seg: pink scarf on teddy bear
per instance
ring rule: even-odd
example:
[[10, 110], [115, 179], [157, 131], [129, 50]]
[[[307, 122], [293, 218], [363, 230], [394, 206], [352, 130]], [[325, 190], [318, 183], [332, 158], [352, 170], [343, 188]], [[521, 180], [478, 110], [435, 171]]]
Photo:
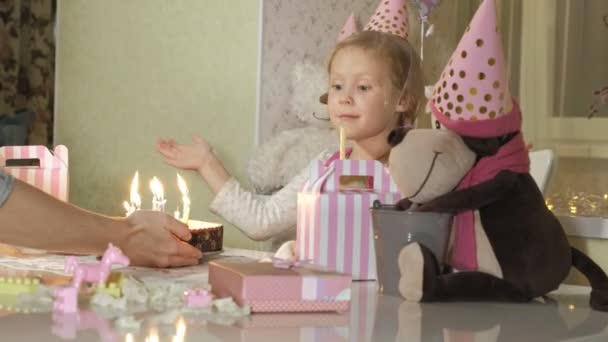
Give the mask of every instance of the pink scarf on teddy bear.
[[[520, 173], [525, 173], [529, 172], [530, 161], [528, 152], [521, 131], [507, 143], [501, 147], [495, 155], [482, 158], [476, 164], [464, 177], [457, 188], [459, 190], [468, 188], [493, 178], [502, 170], [509, 170]], [[454, 227], [455, 227], [454, 243], [451, 258], [451, 265], [456, 269], [460, 271], [476, 271], [478, 268], [476, 248], [475, 229], [475, 218], [473, 210], [467, 210], [456, 215]]]

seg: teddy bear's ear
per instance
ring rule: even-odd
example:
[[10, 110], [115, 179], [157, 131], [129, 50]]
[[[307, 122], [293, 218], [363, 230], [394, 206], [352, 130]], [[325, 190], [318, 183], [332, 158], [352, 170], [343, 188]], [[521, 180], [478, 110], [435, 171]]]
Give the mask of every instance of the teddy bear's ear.
[[327, 105], [328, 101], [328, 93], [323, 93], [325, 94], [322, 94], [319, 98], [320, 103]]

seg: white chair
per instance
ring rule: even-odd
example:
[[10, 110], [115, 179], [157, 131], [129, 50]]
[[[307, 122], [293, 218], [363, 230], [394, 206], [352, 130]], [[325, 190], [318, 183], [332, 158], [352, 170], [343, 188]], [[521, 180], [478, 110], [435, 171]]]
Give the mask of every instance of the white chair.
[[533, 178], [536, 182], [540, 190], [544, 195], [551, 174], [554, 157], [554, 151], [547, 149], [542, 150], [532, 151], [529, 153], [530, 161], [530, 173]]

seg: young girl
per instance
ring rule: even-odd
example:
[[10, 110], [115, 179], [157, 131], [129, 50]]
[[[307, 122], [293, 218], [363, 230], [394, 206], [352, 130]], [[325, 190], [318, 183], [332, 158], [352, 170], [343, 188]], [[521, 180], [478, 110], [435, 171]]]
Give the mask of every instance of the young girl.
[[[327, 102], [331, 121], [335, 126], [343, 128], [352, 147], [346, 158], [359, 160], [374, 159], [387, 163], [390, 147], [386, 139], [393, 128], [413, 123], [422, 98], [423, 89], [418, 59], [415, 52], [406, 40], [396, 35], [373, 31], [364, 31], [353, 35], [337, 45], [330, 57], [328, 65], [329, 83]], [[216, 195], [210, 206], [211, 210], [233, 224], [251, 239], [264, 240], [274, 237], [277, 244], [295, 236], [297, 194], [307, 179], [309, 170], [305, 169], [281, 190], [270, 196], [256, 195], [242, 187], [237, 180], [231, 177], [206, 141], [196, 136], [191, 144], [178, 144], [172, 140], [159, 140], [156, 147], [167, 163], [177, 168], [197, 171]], [[325, 160], [337, 157], [324, 152], [320, 159]]]

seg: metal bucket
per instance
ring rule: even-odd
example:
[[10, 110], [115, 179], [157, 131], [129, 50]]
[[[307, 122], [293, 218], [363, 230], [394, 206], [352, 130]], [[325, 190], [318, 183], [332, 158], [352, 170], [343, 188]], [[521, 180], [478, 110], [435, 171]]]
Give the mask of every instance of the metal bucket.
[[374, 239], [379, 287], [379, 291], [384, 295], [399, 296], [398, 288], [400, 276], [398, 265], [398, 256], [403, 247], [412, 242], [417, 242], [430, 249], [441, 263], [445, 260], [447, 247], [450, 235], [453, 214], [447, 213], [421, 212], [409, 210], [405, 211], [399, 210], [393, 205], [382, 205], [377, 200], [371, 210], [374, 235]]

